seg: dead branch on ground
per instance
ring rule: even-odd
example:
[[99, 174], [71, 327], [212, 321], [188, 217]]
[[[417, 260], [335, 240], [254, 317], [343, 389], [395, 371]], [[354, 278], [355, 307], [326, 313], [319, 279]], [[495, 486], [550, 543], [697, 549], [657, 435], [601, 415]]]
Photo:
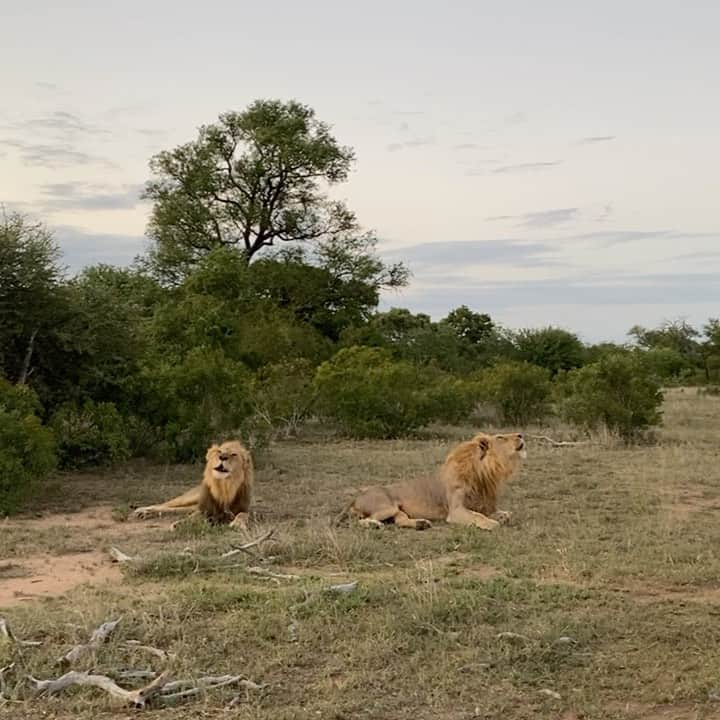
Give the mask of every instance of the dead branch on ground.
[[256, 554], [250, 549], [259, 545], [273, 536], [276, 528], [272, 528], [261, 536], [240, 546], [235, 547], [229, 551], [224, 553], [220, 556], [222, 559], [232, 557], [242, 552], [244, 552], [256, 558]]
[[36, 647], [42, 645], [42, 641], [33, 641], [21, 640], [16, 637], [6, 619], [0, 617], [0, 636], [19, 647]]
[[248, 692], [252, 690], [261, 690], [267, 687], [237, 675], [205, 676], [192, 680], [181, 680], [169, 682], [169, 671], [163, 672], [147, 685], [137, 690], [128, 690], [121, 687], [112, 679], [106, 675], [92, 674], [88, 672], [69, 671], [57, 679], [41, 680], [27, 676], [36, 695], [50, 695], [59, 693], [72, 686], [88, 686], [95, 687], [122, 701], [125, 705], [140, 709], [145, 708], [152, 700], [164, 704], [171, 704], [184, 699], [196, 696], [202, 692], [238, 684]]
[[586, 441], [559, 441], [552, 438], [546, 435], [527, 435], [528, 438], [545, 442], [549, 444], [553, 447], [577, 446], [590, 444]]
[[105, 622], [95, 630], [93, 632], [88, 643], [76, 645], [62, 657], [56, 663], [62, 667], [68, 667], [77, 661], [86, 654], [96, 651], [98, 647], [107, 641], [117, 626], [121, 618], [116, 619], [118, 620]]
[[109, 554], [113, 562], [122, 563], [130, 562], [136, 559], [135, 557], [127, 555], [114, 546], [109, 549]]
[[138, 640], [128, 640], [123, 644], [129, 648], [150, 654], [158, 658], [164, 662], [172, 662], [176, 657], [176, 655], [155, 647], [143, 644]]

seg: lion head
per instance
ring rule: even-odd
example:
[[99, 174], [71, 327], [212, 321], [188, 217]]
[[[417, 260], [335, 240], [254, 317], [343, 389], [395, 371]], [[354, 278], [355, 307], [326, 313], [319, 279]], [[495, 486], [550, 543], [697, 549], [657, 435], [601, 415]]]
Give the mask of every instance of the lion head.
[[232, 478], [244, 477], [247, 473], [249, 461], [249, 455], [247, 451], [239, 441], [234, 440], [225, 442], [219, 445], [212, 445], [206, 452], [206, 474], [217, 480]]
[[480, 511], [494, 512], [498, 494], [503, 483], [513, 475], [526, 455], [525, 443], [522, 433], [513, 433], [492, 435], [484, 433], [479, 433], [470, 440], [462, 443], [452, 450], [447, 457], [442, 470], [442, 475], [447, 491], [464, 489], [470, 502]]

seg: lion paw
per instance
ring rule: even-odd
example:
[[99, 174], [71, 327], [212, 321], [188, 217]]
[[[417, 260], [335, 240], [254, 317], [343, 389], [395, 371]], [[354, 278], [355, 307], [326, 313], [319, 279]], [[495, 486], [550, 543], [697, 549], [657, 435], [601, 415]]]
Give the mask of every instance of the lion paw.
[[501, 524], [507, 524], [511, 521], [512, 513], [508, 511], [498, 510], [491, 516], [494, 520]]
[[156, 513], [149, 507], [141, 507], [134, 510], [132, 514], [132, 518], [137, 519], [147, 519]]
[[244, 531], [248, 530], [247, 520], [247, 516], [243, 514], [238, 514], [230, 523], [230, 528], [238, 529]]
[[359, 520], [359, 524], [364, 527], [368, 528], [377, 529], [381, 529], [384, 527], [382, 522], [379, 521], [372, 518], [364, 518]]
[[424, 530], [432, 528], [432, 523], [425, 519], [416, 519], [415, 522], [415, 530]]

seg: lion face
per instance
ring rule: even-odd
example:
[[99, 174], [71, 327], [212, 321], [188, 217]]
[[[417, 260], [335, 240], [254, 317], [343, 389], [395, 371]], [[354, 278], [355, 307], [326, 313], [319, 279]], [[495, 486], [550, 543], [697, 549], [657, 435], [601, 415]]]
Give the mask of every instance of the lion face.
[[518, 457], [524, 460], [527, 456], [526, 445], [523, 435], [519, 433], [488, 435], [484, 433], [480, 433], [473, 439], [477, 443], [483, 457], [491, 450], [497, 455], [507, 458], [513, 458]]
[[229, 441], [218, 445], [214, 445], [209, 448], [206, 454], [207, 467], [211, 468], [212, 476], [216, 479], [222, 479], [233, 476], [243, 469], [245, 462], [245, 451], [242, 445], [237, 441]]

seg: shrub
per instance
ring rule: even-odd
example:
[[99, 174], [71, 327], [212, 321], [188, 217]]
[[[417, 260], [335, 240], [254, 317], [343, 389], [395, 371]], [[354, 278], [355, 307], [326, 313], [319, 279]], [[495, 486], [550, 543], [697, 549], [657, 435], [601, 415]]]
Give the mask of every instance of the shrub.
[[145, 412], [164, 438], [167, 459], [182, 461], [194, 460], [203, 457], [206, 449], [211, 442], [221, 440], [232, 434], [239, 434], [245, 420], [252, 415], [253, 378], [246, 366], [225, 356], [222, 350], [199, 347], [191, 351], [180, 361], [163, 360], [145, 372], [144, 383], [147, 407]]
[[405, 361], [395, 361], [386, 349], [353, 346], [341, 350], [331, 359], [318, 368], [315, 377], [318, 410], [327, 417], [337, 421], [348, 434], [355, 437], [389, 438], [405, 435], [433, 421], [457, 416], [468, 401], [460, 385], [439, 371], [417, 367]]
[[586, 429], [592, 429], [602, 425], [617, 433], [627, 442], [637, 439], [649, 428], [660, 423], [662, 415], [660, 408], [663, 398], [659, 381], [644, 362], [641, 354], [620, 353], [606, 355], [597, 362], [570, 372], [558, 387], [563, 398], [561, 408], [563, 416], [569, 421]]
[[478, 386], [480, 396], [494, 405], [498, 410], [504, 423], [519, 426], [524, 426], [531, 422], [542, 420], [550, 411], [549, 402], [552, 390], [549, 371], [545, 369], [526, 362], [508, 361], [497, 364], [479, 375]]
[[40, 404], [35, 394], [27, 387], [13, 385], [0, 378], [0, 515], [9, 513], [16, 509], [19, 503], [30, 494], [35, 484], [49, 474], [56, 466], [55, 444], [51, 431], [42, 425], [37, 413], [41, 410]]
[[111, 465], [130, 458], [130, 447], [125, 421], [113, 403], [96, 403], [88, 399], [80, 406], [70, 403], [63, 404], [53, 416], [51, 426], [57, 439], [60, 463], [62, 467], [75, 469], [95, 465]]
[[256, 380], [254, 400], [254, 420], [258, 423], [264, 424], [271, 433], [278, 432], [286, 437], [295, 434], [304, 421], [308, 418], [313, 408], [314, 398], [313, 376], [314, 368], [309, 361], [300, 359], [268, 365], [259, 371]]
[[513, 338], [518, 359], [549, 370], [553, 376], [564, 370], [569, 370], [583, 365], [586, 353], [584, 345], [575, 334], [556, 327], [545, 327], [547, 328], [521, 330], [514, 334]]

